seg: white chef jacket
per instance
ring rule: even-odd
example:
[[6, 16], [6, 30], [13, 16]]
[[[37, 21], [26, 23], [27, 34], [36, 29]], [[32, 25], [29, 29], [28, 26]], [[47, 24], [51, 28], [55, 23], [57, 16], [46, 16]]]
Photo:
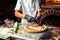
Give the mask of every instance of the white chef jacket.
[[[39, 1], [37, 0], [17, 0], [17, 3], [15, 9], [20, 10], [21, 11], [22, 9], [22, 13], [30, 16], [35, 17], [37, 11], [40, 11]], [[22, 19], [21, 22], [23, 24], [27, 24], [29, 22], [25, 19]]]

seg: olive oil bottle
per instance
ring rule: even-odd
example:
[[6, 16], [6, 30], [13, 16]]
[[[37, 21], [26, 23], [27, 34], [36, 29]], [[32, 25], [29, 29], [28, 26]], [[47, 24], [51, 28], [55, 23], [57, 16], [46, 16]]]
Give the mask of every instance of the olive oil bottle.
[[19, 27], [19, 23], [17, 22], [15, 22], [13, 26], [13, 30], [16, 34], [18, 31]]

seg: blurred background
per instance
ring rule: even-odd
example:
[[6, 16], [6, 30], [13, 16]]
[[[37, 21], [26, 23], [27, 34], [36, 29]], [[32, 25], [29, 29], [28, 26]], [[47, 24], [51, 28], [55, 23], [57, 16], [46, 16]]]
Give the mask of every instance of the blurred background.
[[17, 0], [0, 0], [0, 24], [2, 24], [5, 19], [11, 19], [15, 21], [17, 20], [15, 19], [19, 19], [15, 17], [14, 14], [14, 10]]
[[[16, 3], [17, 0], [0, 0], [0, 15], [4, 18], [8, 18], [13, 19], [14, 18], [14, 10]], [[11, 17], [12, 15], [13, 17]]]

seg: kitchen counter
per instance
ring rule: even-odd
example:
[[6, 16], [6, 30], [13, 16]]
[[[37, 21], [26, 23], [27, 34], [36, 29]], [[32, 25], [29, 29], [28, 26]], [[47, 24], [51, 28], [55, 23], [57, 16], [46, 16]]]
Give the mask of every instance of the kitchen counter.
[[[56, 29], [58, 32], [53, 31], [55, 30], [55, 27], [52, 26], [47, 26], [48, 27], [48, 30], [45, 31], [44, 32], [40, 32], [40, 33], [28, 33], [28, 32], [25, 32], [22, 29], [24, 25], [19, 25], [19, 29], [17, 34], [13, 32], [13, 28], [8, 28], [6, 27], [6, 29], [7, 29], [6, 31], [4, 31], [2, 29], [0, 30], [0, 38], [5, 39], [9, 37], [20, 38], [20, 39], [25, 39], [25, 40], [50, 40], [53, 39], [55, 37], [56, 39], [59, 39], [60, 38], [60, 29]], [[52, 34], [54, 34], [57, 35], [57, 37]], [[55, 34], [55, 33], [58, 33], [58, 34]], [[56, 28], [58, 28], [57, 26]], [[3, 31], [1, 32], [1, 30]], [[5, 33], [3, 34], [3, 33]], [[8, 31], [7, 30], [8, 30]]]

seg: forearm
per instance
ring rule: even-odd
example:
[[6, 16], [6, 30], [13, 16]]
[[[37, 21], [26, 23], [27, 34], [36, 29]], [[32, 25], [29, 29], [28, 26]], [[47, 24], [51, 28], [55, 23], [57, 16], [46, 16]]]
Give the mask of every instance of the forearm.
[[25, 15], [20, 12], [17, 10], [15, 10], [15, 16], [19, 18], [24, 18]]
[[39, 11], [38, 11], [36, 16], [36, 20], [40, 20], [41, 16], [41, 12]]
[[37, 17], [40, 16], [41, 16], [41, 12], [39, 10], [37, 13]]

